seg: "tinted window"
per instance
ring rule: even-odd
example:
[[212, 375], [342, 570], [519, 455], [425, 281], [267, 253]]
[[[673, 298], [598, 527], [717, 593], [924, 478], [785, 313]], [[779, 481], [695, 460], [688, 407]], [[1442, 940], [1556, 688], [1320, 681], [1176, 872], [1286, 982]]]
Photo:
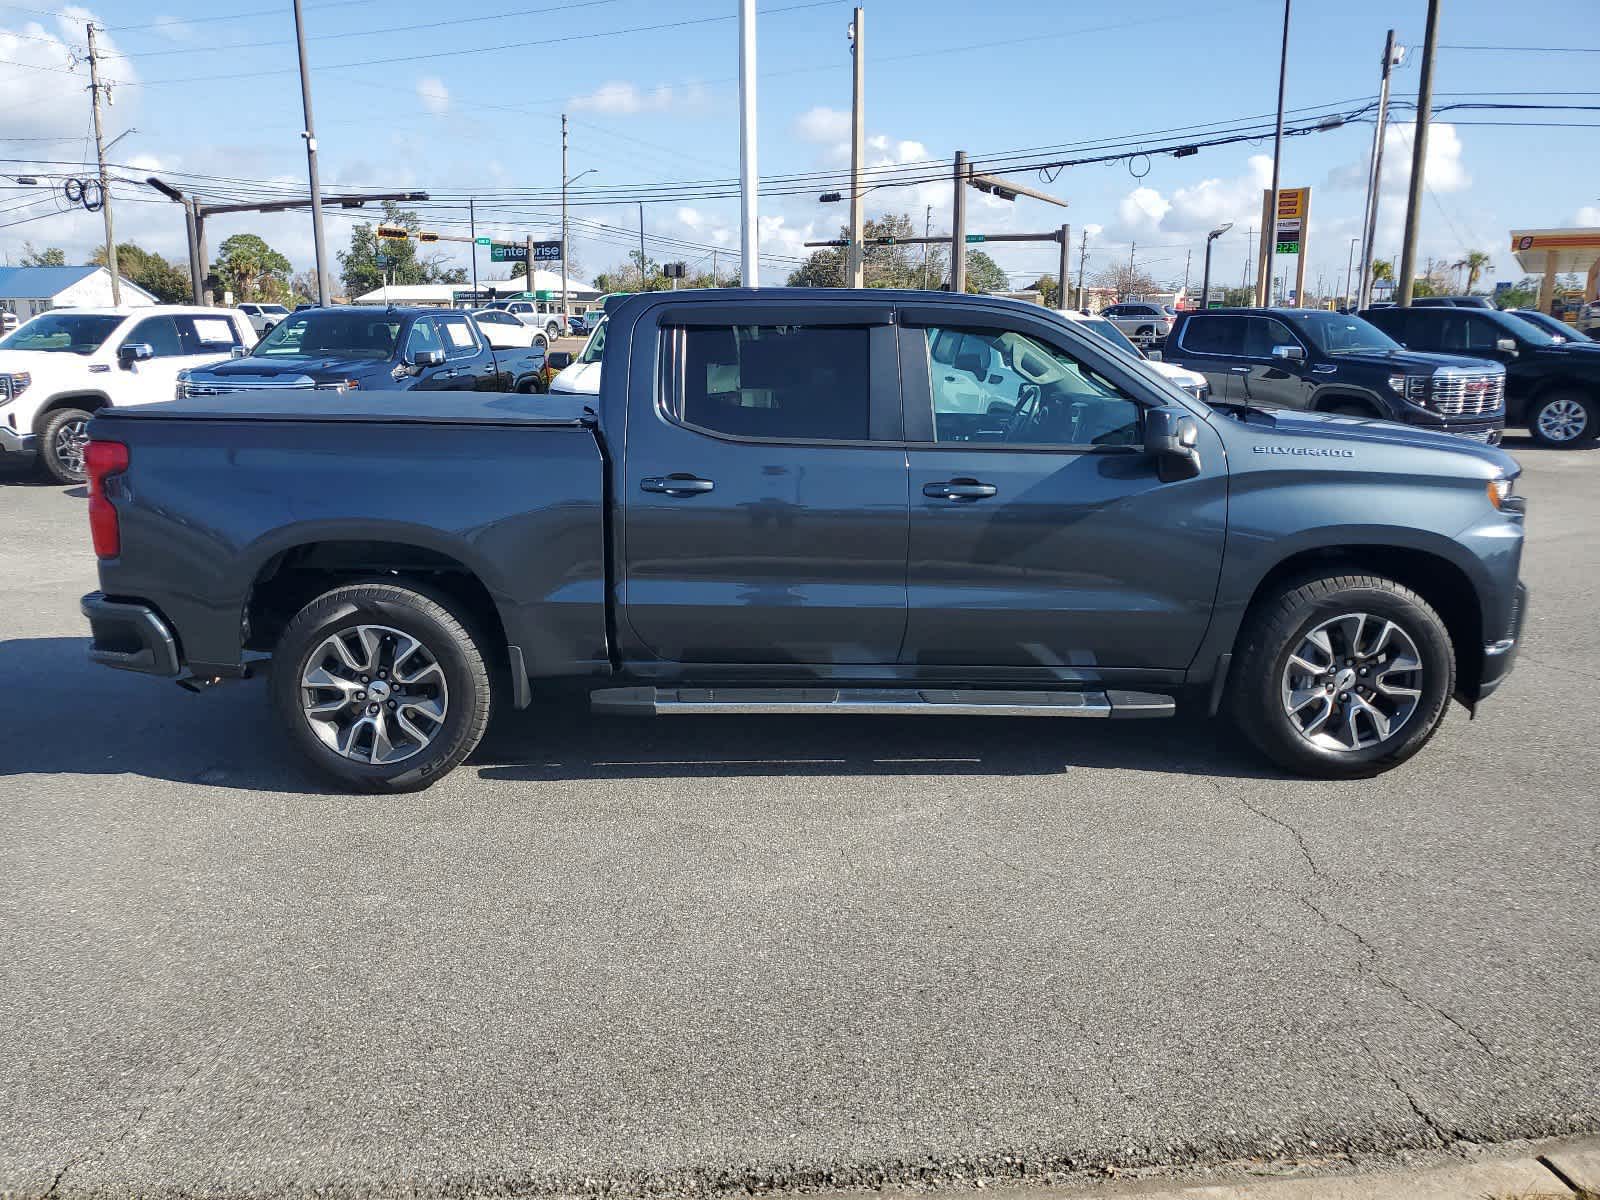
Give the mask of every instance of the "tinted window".
[[123, 345], [144, 343], [151, 345], [154, 357], [182, 356], [184, 351], [175, 319], [169, 315], [147, 318], [139, 322], [124, 340]]
[[468, 321], [462, 316], [455, 314], [439, 316], [436, 320], [440, 326], [447, 357], [454, 359], [469, 357], [475, 354], [478, 349], [477, 339]]
[[1245, 319], [1217, 314], [1191, 317], [1183, 328], [1180, 343], [1183, 350], [1198, 354], [1224, 355], [1237, 356], [1243, 353]]
[[1489, 318], [1470, 315], [1464, 317], [1466, 349], [1471, 352], [1493, 352], [1496, 348], [1496, 343], [1499, 338], [1510, 335], [1499, 328]]
[[419, 318], [414, 323], [407, 339], [405, 350], [406, 357], [411, 358], [420, 352], [434, 350], [444, 350], [443, 345], [431, 319], [427, 318]]
[[1274, 318], [1262, 316], [1251, 316], [1245, 322], [1244, 356], [1254, 358], [1270, 358], [1273, 350], [1276, 346], [1290, 345], [1299, 346], [1299, 341], [1284, 323]]
[[1108, 380], [1064, 350], [1019, 331], [926, 329], [936, 442], [1047, 445], [1134, 445], [1139, 443], [1139, 406]]
[[243, 344], [236, 324], [225, 316], [181, 316], [175, 319], [184, 348], [184, 354], [227, 353], [233, 347]]
[[125, 319], [117, 315], [101, 316], [79, 315], [67, 313], [50, 313], [38, 316], [23, 324], [0, 342], [0, 348], [18, 350], [77, 353], [83, 355], [91, 354], [100, 347]]
[[864, 327], [783, 326], [743, 325], [684, 328], [676, 333], [674, 410], [685, 423], [732, 436], [804, 440], [866, 440], [869, 436], [869, 330]]
[[333, 356], [382, 360], [393, 355], [401, 319], [388, 313], [376, 314], [369, 311], [308, 309], [296, 313], [277, 324], [252, 351], [252, 357], [289, 358]]

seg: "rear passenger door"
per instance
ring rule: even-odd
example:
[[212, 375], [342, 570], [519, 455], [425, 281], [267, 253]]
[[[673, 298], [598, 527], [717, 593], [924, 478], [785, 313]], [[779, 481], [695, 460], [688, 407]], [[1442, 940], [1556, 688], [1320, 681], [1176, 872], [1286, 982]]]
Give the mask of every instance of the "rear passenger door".
[[466, 317], [460, 313], [446, 312], [434, 317], [447, 355], [443, 380], [449, 390], [498, 392], [511, 390], [499, 379], [495, 358], [489, 348], [479, 337]]
[[1176, 339], [1169, 339], [1169, 345], [1163, 356], [1164, 360], [1205, 375], [1214, 399], [1221, 401], [1232, 399], [1234, 375], [1248, 372], [1248, 367], [1243, 363], [1245, 319], [1241, 314], [1207, 313], [1191, 317], [1182, 322]]
[[907, 474], [901, 433], [895, 335], [888, 306], [744, 301], [738, 304], [673, 305], [645, 311], [634, 330], [632, 363], [607, 366], [604, 387], [628, 371], [629, 411], [621, 481], [624, 657], [709, 666], [783, 665], [799, 678], [827, 678], [834, 667], [893, 664], [899, 655], [906, 617]]

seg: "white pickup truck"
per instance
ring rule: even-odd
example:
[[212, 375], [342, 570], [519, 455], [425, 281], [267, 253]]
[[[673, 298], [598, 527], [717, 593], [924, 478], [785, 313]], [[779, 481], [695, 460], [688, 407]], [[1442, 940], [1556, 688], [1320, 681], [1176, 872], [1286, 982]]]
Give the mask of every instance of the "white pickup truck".
[[61, 484], [84, 481], [83, 452], [90, 415], [100, 408], [132, 406], [174, 399], [178, 371], [243, 354], [257, 339], [247, 317], [235, 310], [179, 306], [154, 306], [142, 308], [62, 309], [39, 314], [0, 340], [0, 454], [36, 455], [41, 470]]

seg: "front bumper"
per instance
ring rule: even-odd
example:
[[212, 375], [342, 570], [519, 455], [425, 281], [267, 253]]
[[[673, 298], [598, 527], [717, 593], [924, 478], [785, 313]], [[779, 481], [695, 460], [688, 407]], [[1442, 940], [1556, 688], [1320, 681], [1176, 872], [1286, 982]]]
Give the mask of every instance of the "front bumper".
[[1485, 646], [1482, 672], [1477, 697], [1480, 701], [1493, 693], [1512, 672], [1522, 635], [1528, 600], [1528, 588], [1519, 581], [1516, 587], [1510, 626], [1507, 636]]
[[165, 677], [176, 677], [182, 673], [182, 662], [175, 637], [167, 624], [153, 608], [142, 603], [110, 599], [96, 591], [83, 597], [79, 607], [91, 626], [92, 641], [87, 653], [90, 661], [113, 668]]
[[0, 453], [31, 454], [35, 452], [36, 435], [31, 432], [19, 432], [10, 428], [8, 424], [0, 421]]

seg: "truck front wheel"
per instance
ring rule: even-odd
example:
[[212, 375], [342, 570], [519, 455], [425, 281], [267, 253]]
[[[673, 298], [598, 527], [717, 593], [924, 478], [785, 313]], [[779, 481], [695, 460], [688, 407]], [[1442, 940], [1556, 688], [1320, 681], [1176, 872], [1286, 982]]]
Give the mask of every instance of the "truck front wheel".
[[48, 477], [61, 484], [83, 483], [87, 477], [84, 462], [84, 453], [88, 440], [88, 426], [91, 416], [90, 412], [74, 408], [61, 408], [50, 412], [40, 427], [38, 440], [39, 466]]
[[1233, 667], [1229, 711], [1243, 733], [1275, 763], [1297, 773], [1326, 778], [1355, 778], [1375, 775], [1400, 764], [1420, 750], [1436, 733], [1454, 686], [1454, 651], [1445, 623], [1420, 595], [1392, 580], [1376, 576], [1332, 575], [1294, 581], [1253, 605], [1241, 635]]
[[453, 769], [477, 746], [488, 723], [491, 701], [489, 674], [480, 648], [466, 624], [441, 602], [410, 588], [388, 584], [359, 584], [336, 588], [311, 601], [289, 622], [274, 652], [270, 689], [274, 707], [289, 739], [317, 768], [354, 791], [405, 792], [423, 789]]

